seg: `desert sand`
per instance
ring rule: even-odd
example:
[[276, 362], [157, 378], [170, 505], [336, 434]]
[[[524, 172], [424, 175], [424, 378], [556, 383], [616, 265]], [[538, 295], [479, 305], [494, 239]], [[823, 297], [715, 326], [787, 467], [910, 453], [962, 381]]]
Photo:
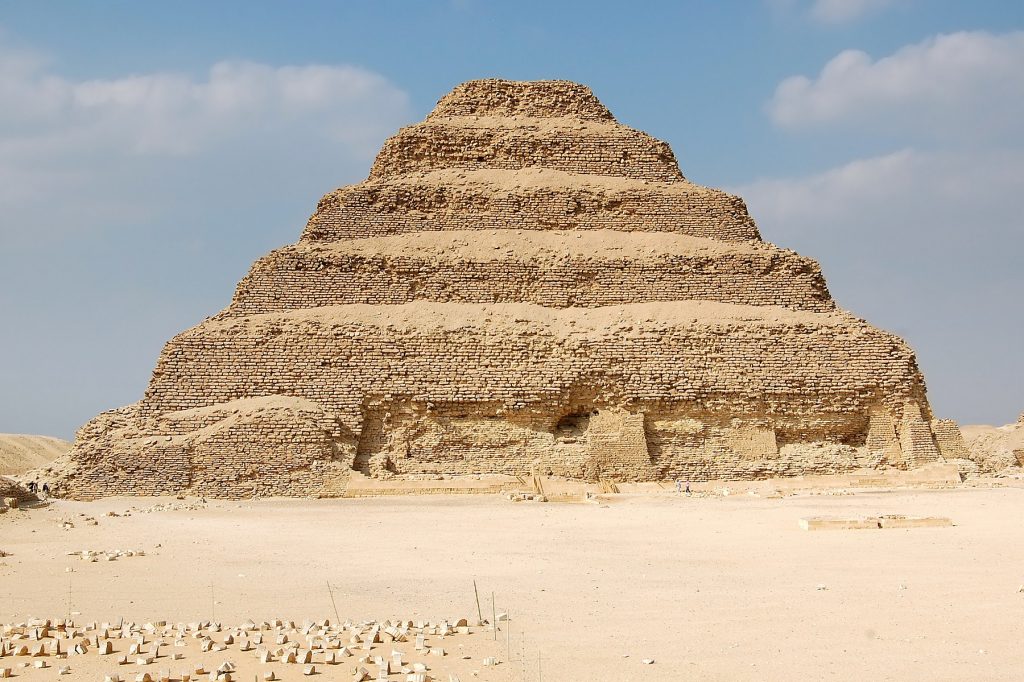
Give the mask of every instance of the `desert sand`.
[[[437, 665], [458, 664], [462, 679], [547, 680], [1018, 679], [1024, 663], [1018, 635], [1024, 608], [1024, 528], [1018, 523], [1024, 488], [962, 487], [942, 490], [911, 489], [850, 493], [836, 490], [769, 498], [745, 494], [689, 496], [674, 493], [602, 496], [592, 503], [513, 503], [500, 496], [415, 496], [343, 500], [196, 501], [167, 498], [112, 498], [92, 503], [57, 501], [48, 507], [0, 514], [0, 549], [12, 555], [0, 560], [0, 623], [77, 613], [74, 620], [221, 621], [335, 619], [326, 585], [330, 582], [342, 620], [476, 618], [473, 580], [477, 581], [486, 613], [493, 590], [498, 610], [512, 616], [495, 645], [491, 632], [475, 632], [461, 642], [472, 659], [450, 656]], [[893, 513], [951, 518], [954, 527], [807, 532], [798, 521], [809, 516], [859, 517]], [[83, 550], [143, 549], [146, 555], [90, 563], [67, 553]], [[22, 680], [56, 678], [52, 669], [15, 669]], [[324, 679], [350, 679], [350, 664], [322, 670]], [[489, 654], [502, 664], [486, 669], [479, 662]]]
[[18, 475], [30, 470], [46, 465], [55, 459], [69, 452], [72, 446], [70, 442], [57, 438], [45, 436], [14, 434], [0, 434], [0, 475]]

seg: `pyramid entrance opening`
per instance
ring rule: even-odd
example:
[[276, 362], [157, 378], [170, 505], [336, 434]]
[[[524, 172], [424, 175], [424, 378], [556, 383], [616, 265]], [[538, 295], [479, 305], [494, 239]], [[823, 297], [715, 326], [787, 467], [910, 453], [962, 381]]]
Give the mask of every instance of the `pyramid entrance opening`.
[[554, 436], [556, 444], [576, 444], [585, 445], [587, 441], [587, 436], [592, 414], [597, 415], [597, 409], [592, 412], [576, 412], [565, 415], [559, 419], [554, 428]]

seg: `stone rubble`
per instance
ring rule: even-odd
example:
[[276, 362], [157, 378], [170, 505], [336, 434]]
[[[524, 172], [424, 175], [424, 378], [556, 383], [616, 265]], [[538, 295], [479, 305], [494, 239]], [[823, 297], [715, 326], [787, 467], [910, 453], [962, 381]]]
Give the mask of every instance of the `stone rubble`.
[[[454, 621], [395, 620], [333, 623], [329, 620], [307, 621], [301, 625], [289, 620], [247, 622], [234, 626], [208, 621], [184, 623], [152, 622], [141, 624], [127, 621], [78, 623], [70, 619], [30, 619], [24, 622], [0, 624], [0, 660], [29, 658], [33, 667], [41, 669], [60, 661], [59, 675], [72, 674], [77, 656], [110, 657], [113, 666], [130, 668], [124, 672], [109, 671], [102, 679], [113, 682], [119, 680], [191, 680], [208, 679], [217, 682], [230, 682], [238, 669], [238, 661], [246, 657], [266, 667], [259, 672], [263, 680], [275, 680], [292, 669], [305, 676], [326, 674], [332, 679], [339, 675], [353, 674], [354, 679], [392, 679], [432, 681], [447, 679], [444, 648], [432, 645], [475, 633], [466, 620]], [[189, 638], [205, 643], [223, 640], [227, 646], [220, 646], [226, 657], [214, 670], [207, 671], [202, 664], [183, 664], [177, 673], [165, 667], [151, 671], [144, 668], [184, 660], [182, 653], [165, 654], [163, 646], [185, 647]], [[0, 678], [13, 676], [12, 667], [0, 665]], [[491, 667], [501, 665], [496, 657], [486, 657], [483, 665]], [[416, 649], [395, 646], [415, 639]], [[238, 657], [230, 657], [232, 645], [236, 646]], [[350, 647], [360, 645], [358, 652]]]

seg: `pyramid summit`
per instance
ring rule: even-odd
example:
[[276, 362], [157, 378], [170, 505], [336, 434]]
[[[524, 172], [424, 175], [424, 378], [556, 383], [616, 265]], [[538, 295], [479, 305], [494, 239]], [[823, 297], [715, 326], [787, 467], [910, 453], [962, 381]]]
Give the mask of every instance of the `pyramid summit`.
[[98, 416], [79, 431], [73, 451], [60, 467], [60, 493], [79, 497], [190, 492], [210, 496], [343, 494], [349, 475], [403, 479], [471, 474], [554, 475], [591, 480], [728, 479], [843, 472], [865, 466], [911, 467], [941, 459], [950, 428], [935, 430], [922, 376], [908, 344], [836, 307], [817, 262], [763, 241], [741, 198], [687, 181], [667, 144], [619, 123], [587, 87], [567, 81], [478, 80], [459, 85], [421, 122], [403, 129], [384, 143], [365, 181], [324, 195], [298, 242], [261, 257], [241, 281], [228, 308], [167, 342], [142, 401]]

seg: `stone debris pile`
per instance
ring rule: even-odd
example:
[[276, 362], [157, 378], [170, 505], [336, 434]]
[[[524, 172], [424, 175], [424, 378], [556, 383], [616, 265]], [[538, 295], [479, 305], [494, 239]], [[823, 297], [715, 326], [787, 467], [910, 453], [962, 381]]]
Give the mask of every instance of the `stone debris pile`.
[[[232, 627], [216, 621], [135, 623], [127, 621], [77, 623], [70, 619], [32, 620], [0, 626], [0, 678], [16, 675], [31, 679], [30, 670], [59, 666], [58, 674], [73, 674], [83, 680], [82, 671], [96, 669], [96, 657], [104, 661], [94, 679], [106, 682], [156, 682], [202, 680], [218, 682], [247, 679], [279, 680], [327, 673], [329, 679], [384, 680], [411, 682], [432, 682], [458, 680], [458, 673], [448, 670], [470, 656], [450, 657], [450, 649], [461, 647], [461, 639], [483, 629], [488, 623], [470, 626], [467, 619], [451, 621], [395, 620], [332, 623], [328, 620], [297, 622], [285, 620], [257, 622], [250, 620]], [[492, 668], [502, 663], [496, 656], [482, 656], [478, 666]]]
[[14, 509], [19, 508], [21, 502], [39, 501], [36, 496], [16, 481], [0, 475], [0, 513], [4, 513], [9, 509]]
[[121, 558], [128, 557], [140, 557], [146, 555], [145, 551], [140, 549], [132, 550], [122, 550], [118, 549], [112, 550], [90, 550], [86, 549], [77, 551], [68, 552], [66, 556], [76, 556], [85, 561], [91, 562], [108, 561], [115, 561]]
[[343, 495], [352, 471], [377, 479], [445, 475], [558, 476], [591, 481], [720, 480], [841, 473], [864, 467], [910, 468], [960, 455], [956, 425], [934, 420], [914, 353], [904, 341], [837, 307], [816, 261], [763, 241], [742, 199], [684, 178], [670, 145], [619, 122], [587, 87], [567, 81], [480, 80], [464, 83], [442, 98], [424, 121], [402, 129], [383, 144], [366, 180], [323, 196], [298, 242], [261, 257], [239, 284], [229, 308], [167, 342], [142, 401], [98, 416], [79, 431], [73, 452], [51, 470], [61, 495], [83, 498], [111, 495], [195, 494], [222, 497]]
[[879, 529], [887, 529], [933, 527], [950, 527], [954, 525], [951, 519], [944, 517], [910, 516], [894, 514], [885, 515], [847, 518], [826, 516], [806, 517], [799, 520], [800, 529], [811, 531], [822, 530]]

